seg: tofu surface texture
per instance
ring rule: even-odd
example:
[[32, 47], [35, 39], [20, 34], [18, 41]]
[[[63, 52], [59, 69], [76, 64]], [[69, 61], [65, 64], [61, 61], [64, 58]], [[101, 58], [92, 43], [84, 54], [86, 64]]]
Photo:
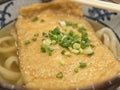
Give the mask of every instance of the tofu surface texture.
[[[115, 58], [111, 51], [104, 45], [102, 43], [97, 37], [91, 25], [87, 22], [83, 16], [83, 13], [80, 7], [80, 4], [68, 1], [60, 0], [61, 1], [56, 1], [48, 3], [42, 3], [31, 5], [32, 6], [23, 7], [20, 11], [16, 24], [16, 30], [18, 37], [18, 49], [19, 55], [20, 69], [26, 87], [31, 88], [35, 88], [37, 89], [42, 88], [54, 90], [62, 89], [66, 89], [78, 87], [84, 87], [95, 84], [100, 83], [112, 78], [118, 74], [120, 70], [120, 64]], [[48, 33], [50, 29], [51, 30], [58, 26], [58, 27], [63, 28], [59, 25], [58, 21], [61, 20], [66, 20], [77, 23], [85, 27], [92, 44], [96, 47], [93, 48], [95, 54], [90, 57], [87, 56], [83, 54], [73, 54], [69, 57], [66, 56], [61, 54], [61, 52], [64, 48], [60, 47], [62, 46], [56, 45], [54, 46], [55, 50], [53, 51], [52, 56], [50, 56], [46, 53], [42, 53], [40, 50], [40, 45], [42, 44], [42, 40], [43, 38], [42, 33]], [[79, 68], [79, 72], [77, 73], [74, 72], [74, 69], [78, 66], [80, 62], [84, 62], [88, 65], [87, 66], [86, 68]], [[56, 78], [56, 74], [61, 71], [63, 74], [63, 78], [61, 79]], [[37, 39], [38, 40], [33, 42], [31, 39], [33, 38], [35, 33], [40, 33]], [[62, 66], [59, 64], [60, 60], [64, 60], [66, 65]], [[29, 40], [32, 42], [28, 45], [25, 45], [25, 40]], [[37, 21], [33, 21], [31, 20], [35, 17], [39, 17]], [[40, 22], [43, 18], [44, 22]]]

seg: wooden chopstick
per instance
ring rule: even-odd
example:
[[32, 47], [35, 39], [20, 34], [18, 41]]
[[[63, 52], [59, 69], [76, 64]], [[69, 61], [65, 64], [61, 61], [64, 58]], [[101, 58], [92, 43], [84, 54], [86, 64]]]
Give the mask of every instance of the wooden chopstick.
[[76, 2], [77, 2], [82, 4], [91, 6], [99, 8], [113, 11], [118, 12], [120, 12], [120, 5], [119, 4], [111, 3], [113, 2], [108, 2], [97, 0], [70, 0]]

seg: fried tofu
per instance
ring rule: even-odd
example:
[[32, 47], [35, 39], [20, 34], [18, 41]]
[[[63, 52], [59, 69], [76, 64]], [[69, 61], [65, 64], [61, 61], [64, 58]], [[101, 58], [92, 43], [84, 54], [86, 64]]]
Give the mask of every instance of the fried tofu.
[[[20, 69], [26, 87], [31, 88], [35, 88], [56, 89], [54, 90], [62, 89], [66, 89], [78, 87], [83, 87], [103, 82], [117, 75], [120, 70], [120, 64], [115, 58], [112, 53], [107, 47], [103, 45], [99, 39], [97, 37], [93, 29], [89, 23], [87, 22], [83, 16], [83, 13], [81, 9], [79, 4], [73, 2], [61, 0], [62, 1], [57, 1], [48, 3], [36, 4], [31, 6], [25, 7], [22, 8], [19, 16], [16, 23], [16, 29], [18, 38], [17, 43], [18, 41], [18, 49], [19, 55]], [[78, 23], [78, 24], [83, 26], [86, 28], [87, 32], [92, 44], [95, 46], [94, 49], [94, 53], [95, 54], [90, 57], [87, 56], [83, 54], [73, 54], [69, 57], [62, 55], [61, 52], [64, 48], [58, 45], [54, 45], [55, 49], [50, 57], [48, 54], [40, 52], [40, 45], [42, 44], [42, 40], [43, 38], [42, 33], [48, 33], [50, 29], [51, 30], [55, 28], [57, 26], [59, 26], [58, 21], [60, 20], [67, 20]], [[77, 67], [80, 62], [84, 62], [87, 63], [87, 67], [83, 69], [80, 68], [78, 73], [74, 74], [74, 69]], [[63, 72], [64, 77], [61, 79], [56, 78], [56, 74], [59, 72]], [[31, 40], [37, 32], [39, 35], [36, 41]], [[65, 62], [65, 66], [61, 66], [59, 62], [60, 60], [64, 60]], [[25, 44], [25, 40], [30, 40], [30, 44], [26, 45]], [[34, 18], [37, 17], [37, 21], [33, 21], [33, 17]], [[41, 20], [45, 20], [42, 23]]]

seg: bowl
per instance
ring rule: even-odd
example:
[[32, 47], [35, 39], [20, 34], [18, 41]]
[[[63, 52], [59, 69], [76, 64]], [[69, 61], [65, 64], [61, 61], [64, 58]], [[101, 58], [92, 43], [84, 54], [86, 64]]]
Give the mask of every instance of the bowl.
[[[101, 27], [106, 27], [110, 28], [115, 35], [119, 42], [120, 42], [120, 22], [119, 17], [120, 19], [120, 13], [109, 11], [101, 9], [96, 8], [83, 5], [82, 4], [82, 8], [84, 12], [84, 16], [91, 24], [96, 30], [103, 28]], [[52, 0], [31, 0], [27, 1], [23, 0], [19, 1], [20, 0], [2, 0], [4, 1], [0, 1], [0, 33], [5, 31], [6, 30], [10, 30], [8, 29], [14, 25], [19, 12], [19, 9], [23, 6], [27, 6], [35, 3], [39, 3], [51, 1]], [[118, 75], [116, 76], [110, 80], [108, 80], [99, 84], [93, 85], [95, 86], [90, 86], [81, 88], [71, 89], [72, 90], [115, 90], [119, 87], [120, 83], [120, 75]], [[15, 87], [14, 85], [6, 84], [1, 82], [0, 85], [0, 90], [25, 90], [28, 88], [22, 87]]]

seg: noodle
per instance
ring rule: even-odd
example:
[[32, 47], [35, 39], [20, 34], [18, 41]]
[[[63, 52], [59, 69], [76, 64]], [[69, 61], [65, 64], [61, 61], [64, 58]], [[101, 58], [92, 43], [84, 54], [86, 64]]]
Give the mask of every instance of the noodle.
[[[9, 46], [7, 47], [3, 46], [5, 47], [0, 47], [0, 53], [2, 53], [11, 52], [16, 50], [16, 47], [14, 46], [9, 47], [11, 46]], [[0, 44], [5, 43], [5, 42], [13, 40], [13, 37], [9, 36], [4, 37], [0, 38]]]
[[0, 53], [10, 52], [15, 50], [15, 47], [11, 47], [7, 48], [0, 48]]
[[23, 80], [21, 76], [16, 83], [15, 85], [18, 86], [22, 86], [23, 84]]
[[18, 65], [18, 58], [16, 56], [12, 56], [10, 57], [5, 61], [4, 65], [7, 69], [11, 70], [11, 68], [14, 62]]
[[0, 74], [0, 80], [1, 82], [8, 83], [8, 80], [5, 80]]
[[10, 33], [13, 37], [16, 41], [17, 40], [17, 36], [15, 30], [13, 29], [11, 29]]
[[0, 73], [5, 79], [9, 80], [13, 80], [14, 81], [18, 80], [20, 76], [20, 72], [14, 72], [5, 68], [1, 66], [0, 67]]
[[109, 46], [110, 44], [109, 40], [110, 42], [110, 40], [108, 35], [104, 34], [103, 35], [104, 39], [103, 43], [109, 48], [111, 47]]
[[120, 48], [119, 42], [116, 37], [112, 31], [113, 30], [111, 30], [108, 28], [102, 28], [102, 29], [97, 31], [96, 33], [97, 35], [103, 42], [113, 53], [118, 60], [120, 60], [119, 50]]
[[0, 39], [0, 43], [1, 43], [8, 40], [12, 40], [13, 38], [11, 36], [7, 36], [5, 37], [4, 37]]
[[[20, 71], [16, 72], [12, 69], [12, 67], [15, 63], [18, 67], [18, 59], [16, 55], [17, 54], [13, 55], [12, 55], [6, 58], [8, 59], [4, 60], [4, 64], [2, 65], [0, 65], [0, 81], [5, 83], [9, 83], [14, 82], [15, 85], [17, 86], [21, 86], [23, 83]], [[14, 41], [15, 41], [15, 37], [14, 38], [11, 36], [7, 36], [0, 38], [0, 53], [6, 55], [8, 53], [12, 53], [13, 51], [16, 52], [16, 47]], [[15, 35], [15, 33], [13, 34]]]

